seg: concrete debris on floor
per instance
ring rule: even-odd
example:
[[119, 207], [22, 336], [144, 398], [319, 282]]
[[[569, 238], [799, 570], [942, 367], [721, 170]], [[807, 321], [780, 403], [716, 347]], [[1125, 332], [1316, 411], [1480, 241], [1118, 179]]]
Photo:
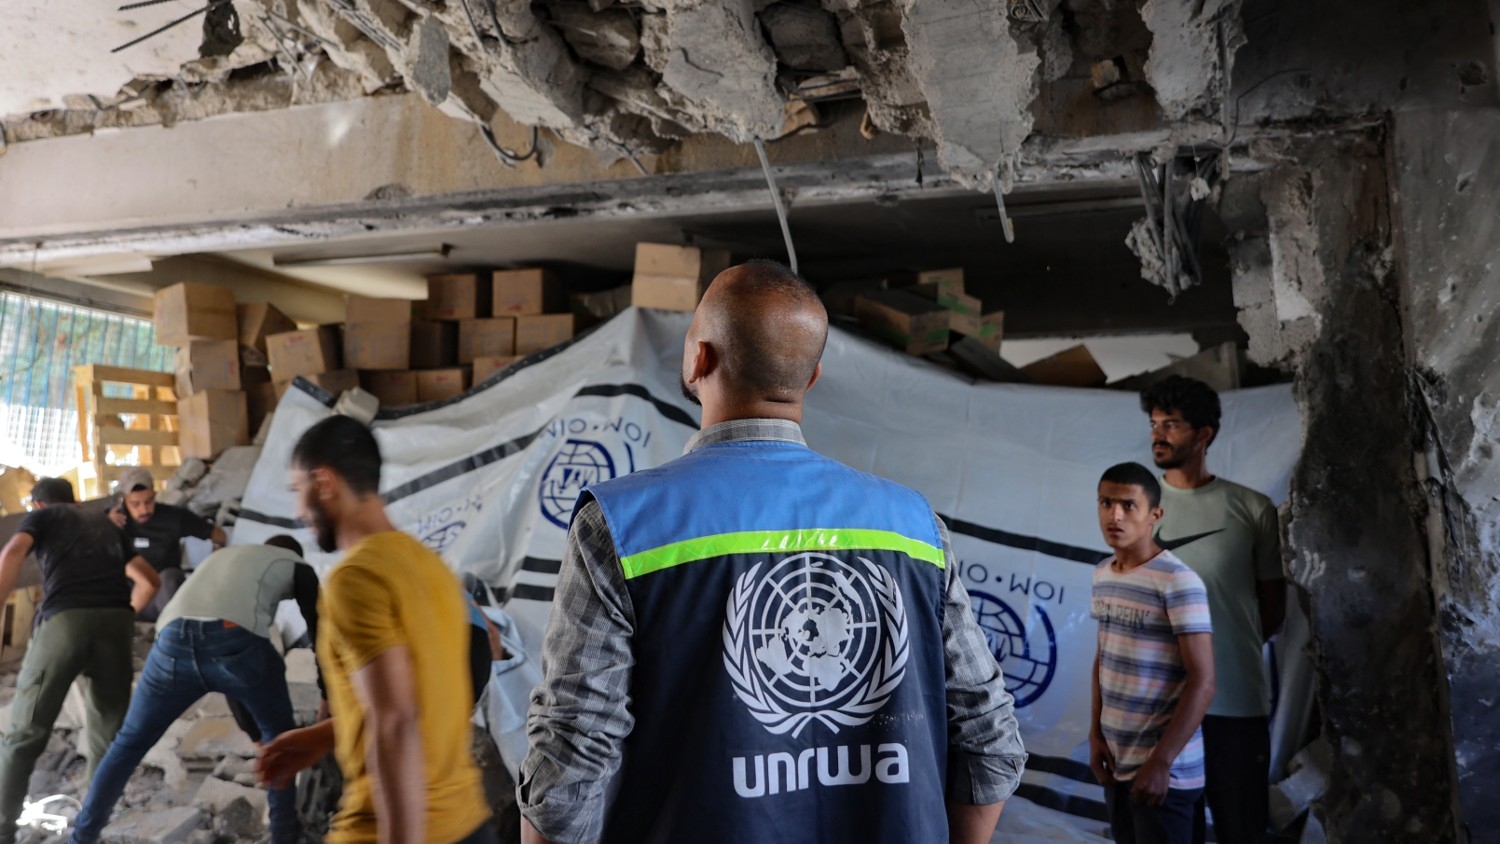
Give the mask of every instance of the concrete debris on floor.
[[[267, 791], [257, 783], [254, 773], [255, 747], [234, 723], [222, 694], [209, 694], [174, 723], [131, 778], [101, 839], [107, 844], [235, 844], [241, 842], [269, 843]], [[75, 685], [54, 727], [53, 735], [31, 778], [28, 800], [56, 797], [44, 811], [72, 820], [87, 789], [84, 697]], [[519, 841], [519, 813], [515, 804], [514, 783], [486, 731], [475, 730], [472, 748], [503, 843]], [[339, 779], [331, 758], [298, 778], [299, 804], [306, 841], [319, 841], [336, 802]], [[313, 653], [301, 647], [285, 653], [289, 688], [298, 724], [312, 723], [320, 702]], [[16, 664], [0, 672], [0, 732], [10, 728], [10, 710], [16, 686]], [[153, 625], [137, 623], [135, 670], [139, 674], [154, 637]], [[65, 840], [66, 836], [24, 826], [18, 833], [18, 844], [48, 844]]]

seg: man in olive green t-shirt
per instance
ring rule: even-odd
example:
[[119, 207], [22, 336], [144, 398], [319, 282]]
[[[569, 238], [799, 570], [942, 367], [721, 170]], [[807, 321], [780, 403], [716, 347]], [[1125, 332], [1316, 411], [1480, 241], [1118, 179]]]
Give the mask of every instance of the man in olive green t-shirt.
[[1211, 474], [1206, 467], [1206, 453], [1219, 431], [1221, 411], [1218, 395], [1203, 382], [1174, 375], [1142, 392], [1141, 409], [1150, 416], [1153, 458], [1163, 472], [1162, 507], [1165, 513], [1158, 529], [1157, 543], [1177, 556], [1200, 576], [1207, 590], [1214, 632], [1213, 643], [1217, 690], [1203, 723], [1207, 783], [1205, 795], [1219, 843], [1263, 842], [1268, 819], [1270, 685], [1264, 669], [1262, 646], [1281, 626], [1285, 612], [1285, 591], [1278, 514], [1269, 497]]

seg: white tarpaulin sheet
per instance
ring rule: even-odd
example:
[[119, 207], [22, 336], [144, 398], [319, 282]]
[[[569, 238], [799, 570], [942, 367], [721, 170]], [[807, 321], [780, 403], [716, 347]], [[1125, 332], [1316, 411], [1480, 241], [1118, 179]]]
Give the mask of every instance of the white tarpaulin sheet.
[[[976, 613], [1007, 676], [1031, 759], [1023, 787], [1001, 828], [1035, 839], [1070, 840], [1102, 829], [1102, 792], [1087, 770], [1087, 740], [1095, 628], [1088, 616], [1092, 564], [1106, 555], [1096, 522], [1095, 489], [1100, 472], [1114, 463], [1132, 459], [1150, 465], [1147, 422], [1133, 393], [972, 383], [939, 368], [835, 330], [829, 338], [822, 378], [808, 396], [804, 432], [811, 447], [842, 462], [916, 488], [951, 525], [954, 547]], [[678, 396], [678, 376], [688, 315], [631, 310], [557, 352], [531, 360], [457, 400], [382, 413], [373, 426], [386, 459], [382, 487], [393, 521], [438, 551], [454, 567], [500, 588], [531, 659], [537, 659], [573, 503], [582, 487], [675, 458], [696, 428], [697, 410]], [[1288, 386], [1226, 393], [1222, 429], [1210, 457], [1215, 471], [1284, 502], [1302, 431]], [[254, 542], [298, 526], [285, 475], [289, 454], [300, 432], [331, 413], [332, 397], [303, 381], [281, 403], [243, 503], [234, 542]], [[310, 561], [325, 570], [335, 557], [313, 553]]]

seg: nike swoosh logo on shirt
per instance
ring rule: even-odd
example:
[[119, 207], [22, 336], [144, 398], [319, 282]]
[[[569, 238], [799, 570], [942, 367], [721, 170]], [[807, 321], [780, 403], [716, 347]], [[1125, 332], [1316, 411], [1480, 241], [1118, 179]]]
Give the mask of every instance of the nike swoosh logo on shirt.
[[1223, 528], [1216, 530], [1169, 540], [1164, 538], [1159, 534], [1156, 539], [1157, 545], [1165, 550], [1171, 551], [1179, 548], [1201, 539], [1223, 532]]

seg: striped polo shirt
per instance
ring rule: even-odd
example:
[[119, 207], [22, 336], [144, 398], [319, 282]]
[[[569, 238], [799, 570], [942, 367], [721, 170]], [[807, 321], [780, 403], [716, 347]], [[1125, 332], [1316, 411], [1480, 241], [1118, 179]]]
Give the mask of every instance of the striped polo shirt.
[[[1113, 569], [1113, 557], [1097, 566], [1093, 576], [1091, 616], [1099, 622], [1101, 731], [1114, 757], [1117, 780], [1131, 780], [1166, 730], [1183, 690], [1186, 677], [1177, 636], [1211, 632], [1210, 611], [1205, 588], [1199, 576], [1169, 552], [1165, 551], [1150, 561], [1126, 573]], [[1170, 788], [1197, 789], [1205, 785], [1201, 728], [1196, 731], [1170, 767]]]

